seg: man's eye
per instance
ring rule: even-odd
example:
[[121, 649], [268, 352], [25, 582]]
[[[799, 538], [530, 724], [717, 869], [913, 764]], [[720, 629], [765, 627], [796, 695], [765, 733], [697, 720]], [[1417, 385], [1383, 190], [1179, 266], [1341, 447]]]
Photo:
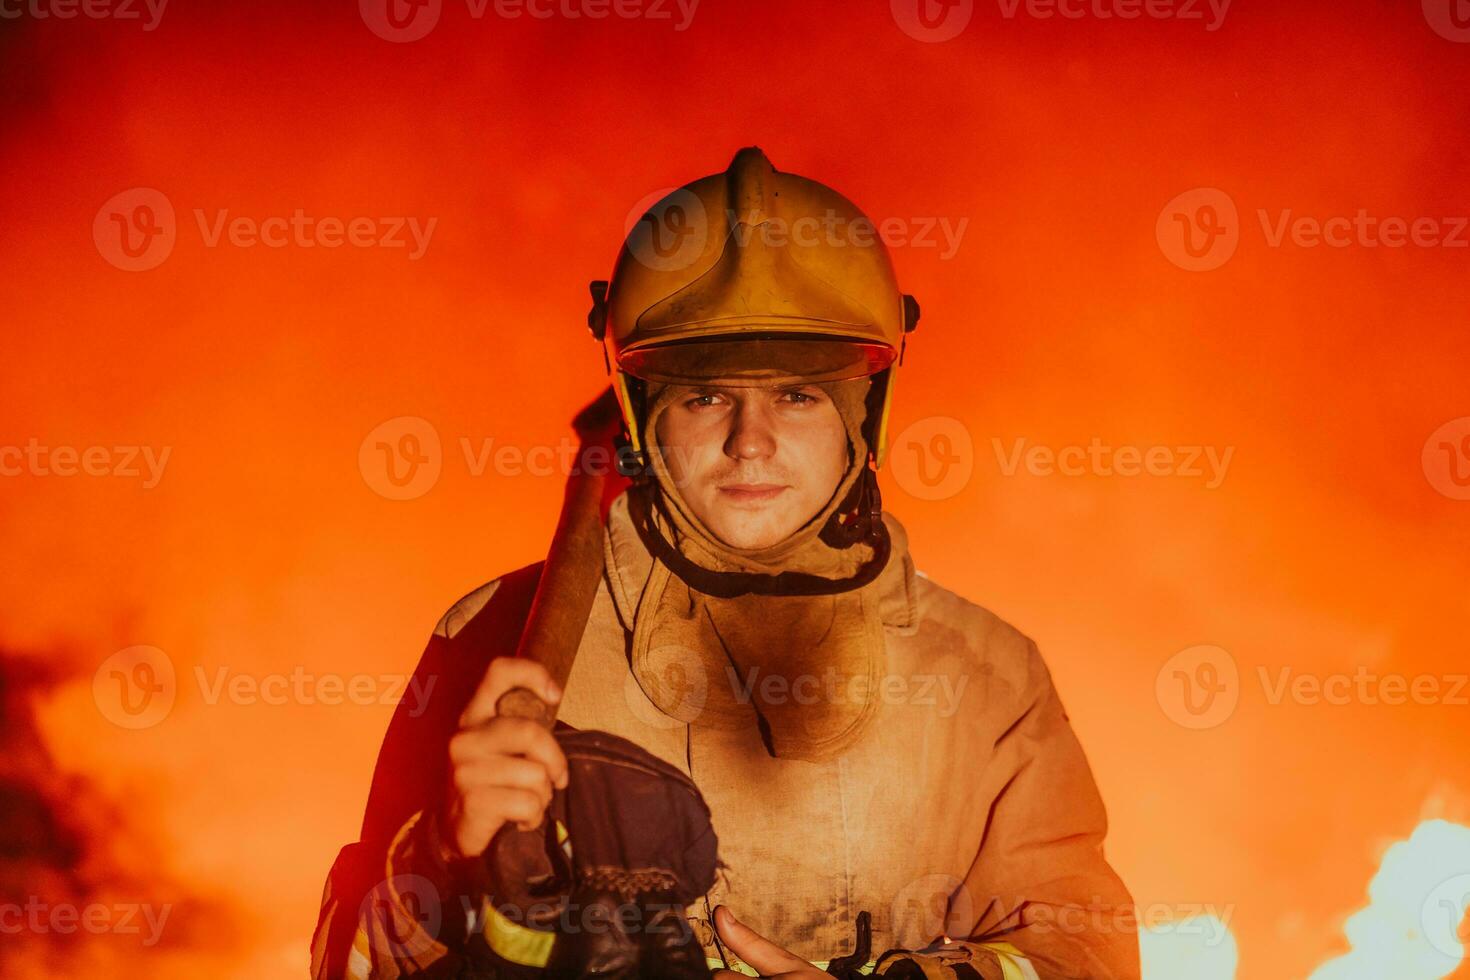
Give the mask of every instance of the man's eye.
[[691, 408], [708, 407], [717, 404], [720, 396], [714, 393], [707, 393], [692, 397], [685, 404]]
[[814, 403], [819, 399], [809, 394], [798, 391], [785, 392], [783, 397], [792, 403], [797, 404], [805, 404]]

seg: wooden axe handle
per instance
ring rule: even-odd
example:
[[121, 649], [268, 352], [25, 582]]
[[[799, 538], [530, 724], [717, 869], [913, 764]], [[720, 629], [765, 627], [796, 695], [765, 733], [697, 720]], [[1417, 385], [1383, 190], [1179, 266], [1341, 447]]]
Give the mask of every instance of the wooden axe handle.
[[[604, 571], [603, 518], [606, 505], [629, 482], [615, 471], [616, 438], [620, 430], [620, 409], [610, 387], [576, 416], [573, 423], [581, 441], [574, 470], [568, 477], [559, 519], [515, 655], [542, 663], [558, 687], [564, 690]], [[518, 688], [505, 693], [497, 702], [496, 715], [533, 719], [550, 728], [554, 723], [557, 710], [528, 689]]]

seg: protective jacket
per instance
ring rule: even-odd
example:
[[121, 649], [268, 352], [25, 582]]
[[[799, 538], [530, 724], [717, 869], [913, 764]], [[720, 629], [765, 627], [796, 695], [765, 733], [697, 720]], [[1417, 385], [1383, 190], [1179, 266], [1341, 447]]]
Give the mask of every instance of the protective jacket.
[[[710, 894], [686, 911], [712, 962], [742, 968], [717, 941], [710, 922], [714, 908], [726, 903], [748, 926], [818, 965], [853, 952], [859, 913], [870, 913], [872, 957], [881, 973], [904, 959], [921, 964], [916, 975], [1137, 980], [1141, 974], [1131, 897], [1103, 856], [1106, 814], [1088, 765], [1036, 645], [1013, 626], [916, 572], [902, 525], [884, 513], [893, 548], [884, 570], [861, 591], [882, 619], [885, 660], [874, 696], [876, 715], [857, 741], [832, 758], [815, 761], [773, 756], [757, 728], [701, 725], [697, 706], [716, 692], [773, 701], [859, 696], [827, 676], [770, 679], [731, 670], [677, 680], [687, 688], [686, 709], [673, 718], [651, 701], [628, 665], [635, 615], [656, 562], [631, 521], [626, 493], [612, 507], [605, 533], [607, 566], [561, 706], [561, 722], [626, 738], [691, 778], [709, 806], [723, 867]], [[427, 818], [445, 779], [447, 742], [490, 657], [510, 652], [535, 589], [539, 564], [490, 581], [455, 604], [436, 626], [418, 673], [438, 677], [428, 709], [413, 716], [401, 706], [382, 747], [360, 841], [341, 850], [329, 877], [312, 949], [314, 977], [472, 976], [473, 950], [485, 944], [518, 963], [536, 963], [537, 939], [482, 905], [436, 861]], [[891, 948], [922, 951], [918, 957], [880, 957]]]

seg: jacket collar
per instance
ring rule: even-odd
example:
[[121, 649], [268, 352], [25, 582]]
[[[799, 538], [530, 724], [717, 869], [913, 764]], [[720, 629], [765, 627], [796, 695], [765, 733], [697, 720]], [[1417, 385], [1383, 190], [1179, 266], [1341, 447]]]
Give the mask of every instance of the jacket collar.
[[[610, 506], [604, 536], [607, 583], [620, 620], [626, 630], [632, 631], [637, 607], [653, 569], [654, 560], [638, 532], [629, 513], [628, 495], [625, 490]], [[917, 629], [917, 610], [914, 566], [910, 556], [906, 532], [900, 522], [886, 510], [883, 515], [891, 540], [891, 552], [886, 567], [868, 587], [878, 597], [880, 617], [885, 627], [905, 635]]]

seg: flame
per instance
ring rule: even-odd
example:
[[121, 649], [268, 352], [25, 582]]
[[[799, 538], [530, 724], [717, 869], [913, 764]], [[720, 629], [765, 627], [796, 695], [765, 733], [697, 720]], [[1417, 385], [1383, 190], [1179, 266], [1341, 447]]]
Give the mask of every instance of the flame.
[[1214, 915], [1201, 915], [1140, 929], [1140, 948], [1143, 977], [1147, 980], [1176, 980], [1187, 977], [1191, 980], [1235, 980], [1238, 959], [1236, 941], [1226, 922]]
[[1379, 980], [1390, 975], [1396, 980], [1440, 980], [1453, 972], [1464, 959], [1465, 932], [1462, 928], [1470, 901], [1470, 828], [1443, 820], [1429, 820], [1420, 824], [1408, 839], [1391, 845], [1369, 887], [1369, 905], [1347, 919], [1344, 929], [1352, 951], [1325, 963], [1311, 974], [1309, 980]]
[[[1470, 933], [1470, 827], [1435, 819], [1422, 822], [1407, 839], [1390, 845], [1368, 888], [1369, 904], [1346, 920], [1344, 931], [1351, 948], [1347, 954], [1329, 960], [1312, 972], [1308, 980], [1443, 980], [1465, 961], [1465, 944]], [[1214, 915], [1203, 915], [1144, 929], [1139, 932], [1144, 980], [1235, 980], [1239, 950], [1227, 924]]]

